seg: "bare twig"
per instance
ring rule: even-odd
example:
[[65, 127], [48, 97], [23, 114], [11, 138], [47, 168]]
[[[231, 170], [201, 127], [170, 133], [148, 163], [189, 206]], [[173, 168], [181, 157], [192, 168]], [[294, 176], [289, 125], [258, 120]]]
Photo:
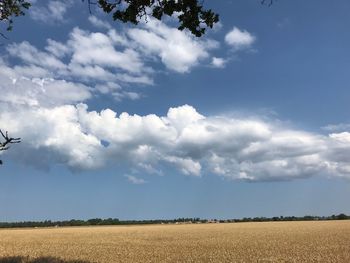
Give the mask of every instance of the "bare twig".
[[[92, 15], [92, 11], [91, 6], [93, 5], [97, 5], [97, 2], [92, 2], [91, 0], [87, 0], [88, 7], [90, 15], [91, 13]], [[84, 0], [81, 1], [84, 2]]]
[[269, 6], [271, 6], [272, 5], [274, 0], [261, 0], [261, 4], [264, 4], [262, 5], [267, 4]]
[[[21, 138], [17, 138], [9, 137], [8, 132], [3, 133], [3, 132], [0, 128], [0, 134], [4, 140], [4, 142], [0, 142], [0, 151], [4, 151], [9, 149], [10, 148], [10, 144], [20, 143], [21, 142]], [[2, 165], [2, 160], [0, 160], [0, 165]]]
[[0, 36], [5, 39], [8, 40], [10, 39], [4, 34], [5, 33], [0, 32]]

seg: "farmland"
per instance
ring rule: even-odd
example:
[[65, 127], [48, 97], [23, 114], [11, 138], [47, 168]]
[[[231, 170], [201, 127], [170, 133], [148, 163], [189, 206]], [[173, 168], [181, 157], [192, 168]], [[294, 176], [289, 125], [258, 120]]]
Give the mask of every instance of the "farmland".
[[28, 260], [38, 258], [50, 257], [65, 260], [60, 262], [72, 262], [76, 261], [85, 262], [350, 262], [350, 220], [342, 221], [280, 222], [249, 223], [164, 225], [132, 226], [76, 227], [25, 229], [0, 229], [0, 262], [9, 262], [4, 259], [11, 257], [18, 257], [18, 261], [11, 262], [21, 262], [20, 258]]

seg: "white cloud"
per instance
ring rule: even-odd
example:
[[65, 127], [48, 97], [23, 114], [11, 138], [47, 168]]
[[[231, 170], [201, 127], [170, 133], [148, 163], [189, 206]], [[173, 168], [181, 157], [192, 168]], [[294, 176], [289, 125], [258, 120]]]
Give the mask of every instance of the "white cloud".
[[123, 165], [148, 173], [160, 174], [163, 166], [173, 167], [185, 175], [201, 176], [203, 174], [214, 174], [229, 179], [257, 181], [266, 180], [288, 180], [319, 175], [350, 178], [350, 132], [333, 133], [328, 136], [287, 128], [266, 119], [207, 116], [200, 114], [192, 107], [187, 105], [171, 108], [165, 116], [150, 115], [142, 116], [125, 113], [118, 114], [110, 109], [106, 109], [100, 112], [89, 111], [87, 104], [69, 105], [53, 105], [37, 98], [43, 95], [31, 95], [36, 98], [37, 104], [24, 105], [8, 100], [0, 104], [0, 123], [6, 123], [6, 127], [12, 134], [23, 138], [23, 143], [11, 151], [7, 151], [8, 157], [37, 166], [46, 166], [50, 164], [64, 164], [74, 170], [85, 169], [96, 169], [108, 163]]
[[100, 84], [96, 85], [95, 87], [97, 90], [103, 94], [108, 94], [113, 96], [116, 101], [119, 101], [125, 98], [131, 99], [132, 100], [136, 100], [141, 98], [141, 94], [136, 92], [128, 92], [121, 89], [123, 88], [119, 85], [111, 82], [106, 82], [108, 83]]
[[34, 67], [26, 68], [16, 68], [12, 69], [2, 61], [0, 61], [0, 88], [2, 95], [0, 98], [0, 102], [10, 103], [14, 105], [19, 104], [31, 106], [51, 106], [74, 103], [85, 101], [91, 97], [91, 89], [87, 86], [83, 84], [50, 78], [40, 78], [32, 75], [41, 75], [41, 68]]
[[185, 106], [174, 108], [170, 108], [169, 110], [166, 118], [163, 118], [163, 121], [170, 124], [177, 130], [180, 131], [182, 130], [187, 126], [192, 123], [205, 118], [205, 117], [197, 112], [194, 107], [187, 105], [183, 105]]
[[322, 128], [323, 130], [328, 131], [334, 132], [335, 131], [343, 131], [350, 130], [350, 124], [348, 123], [342, 123], [338, 124], [330, 124], [323, 127]]
[[64, 44], [51, 39], [48, 39], [47, 41], [48, 45], [45, 48], [47, 51], [55, 56], [60, 58], [64, 56], [69, 53], [70, 53], [70, 50], [68, 46]]
[[220, 21], [216, 23], [215, 23], [213, 27], [214, 32], [220, 31], [223, 27], [223, 25]]
[[[101, 84], [109, 82], [113, 82], [121, 87], [122, 84], [127, 83], [149, 85], [153, 84], [152, 71], [149, 67], [145, 66], [139, 54], [135, 51], [131, 49], [122, 47], [120, 52], [118, 51], [112, 38], [108, 34], [98, 33], [91, 33], [76, 28], [71, 32], [70, 37], [66, 43], [58, 42], [49, 38], [44, 52], [25, 41], [8, 45], [6, 49], [11, 57], [19, 58], [23, 64], [12, 67], [5, 65], [5, 61], [1, 60], [0, 67], [2, 67], [3, 76], [7, 75], [10, 78], [20, 79], [23, 77], [31, 79], [35, 78], [46, 79], [68, 79], [70, 82], [97, 83]], [[139, 98], [140, 94], [130, 91], [122, 90], [124, 91], [112, 94], [118, 100], [126, 98], [135, 100]], [[65, 97], [65, 92], [60, 94]], [[113, 39], [117, 36], [113, 33]]]
[[211, 63], [213, 67], [220, 68], [224, 68], [227, 62], [225, 59], [216, 57], [213, 57], [212, 59], [212, 63]]
[[146, 75], [137, 76], [133, 75], [131, 75], [123, 73], [118, 73], [120, 74], [116, 74], [116, 76], [115, 76], [117, 80], [120, 80], [124, 82], [131, 83], [136, 83], [140, 84], [153, 85], [153, 79], [150, 77]]
[[20, 76], [30, 78], [36, 78], [34, 77], [40, 78], [49, 77], [51, 76], [50, 72], [46, 69], [35, 65], [26, 65], [16, 66], [10, 67], [6, 65], [4, 61], [0, 59], [0, 71], [1, 75], [13, 80], [19, 77]]
[[110, 24], [107, 22], [100, 19], [93, 15], [90, 15], [88, 19], [91, 24], [98, 28], [103, 29], [107, 29], [107, 30], [112, 28]]
[[190, 158], [183, 158], [172, 156], [168, 156], [163, 159], [168, 162], [176, 165], [180, 170], [183, 174], [188, 175], [200, 176], [201, 170], [202, 169], [201, 164], [197, 161], [195, 161]]
[[33, 3], [32, 2], [33, 6], [29, 9], [29, 13], [32, 19], [49, 24], [53, 24], [58, 22], [62, 22], [66, 19], [64, 16], [69, 8], [72, 6], [73, 2], [72, 0], [63, 0], [57, 1], [49, 0], [46, 6], [40, 5], [37, 1]]
[[23, 141], [17, 148], [18, 151], [10, 152], [16, 155], [17, 161], [21, 161], [39, 167], [46, 167], [55, 164], [63, 164], [68, 166], [72, 169], [92, 169], [101, 166], [103, 162], [101, 151], [103, 147], [98, 139], [92, 135], [84, 133], [76, 117], [76, 107], [67, 105], [49, 108], [45, 108], [22, 106], [17, 106], [16, 110], [10, 111], [2, 112], [0, 119], [0, 123], [6, 123], [6, 129], [14, 133], [21, 134]]
[[234, 50], [239, 50], [246, 49], [250, 48], [255, 41], [256, 41], [256, 37], [247, 31], [245, 30], [241, 30], [237, 27], [233, 27], [231, 31], [226, 34], [225, 39], [226, 43], [234, 48]]
[[[66, 43], [58, 42], [52, 39], [47, 40], [46, 51], [42, 51], [27, 42], [17, 43], [8, 46], [7, 49], [11, 56], [20, 58], [22, 61], [30, 66], [34, 65], [38, 67], [47, 68], [55, 72], [56, 76], [75, 77], [79, 77], [83, 79], [96, 79], [100, 81], [107, 80], [118, 80], [123, 82], [144, 84], [149, 85], [153, 84], [153, 78], [154, 70], [146, 64], [150, 61], [150, 55], [152, 62], [159, 60], [169, 69], [181, 73], [188, 72], [201, 61], [210, 57], [209, 51], [218, 47], [218, 42], [211, 40], [199, 40], [186, 33], [170, 27], [158, 21], [151, 20], [139, 29], [130, 29], [126, 30], [127, 35], [118, 33], [112, 29], [105, 33], [98, 32], [94, 33], [77, 28], [72, 30]], [[68, 63], [64, 62], [63, 58], [67, 58]], [[220, 63], [216, 57], [215, 62]], [[100, 20], [92, 19], [95, 22]]]
[[145, 67], [138, 53], [132, 49], [126, 48], [122, 51], [116, 50], [112, 41], [106, 34], [100, 33], [90, 33], [75, 27], [71, 33], [69, 45], [73, 49], [73, 53], [71, 63], [77, 63], [83, 65], [97, 65], [107, 67], [111, 67], [124, 70], [133, 73], [141, 73]]
[[182, 73], [190, 71], [192, 67], [197, 65], [200, 61], [209, 57], [209, 50], [218, 47], [218, 43], [215, 41], [203, 41], [196, 39], [188, 33], [169, 27], [162, 22], [152, 19], [145, 24], [143, 29], [128, 29], [128, 35], [135, 43], [138, 49], [148, 55], [159, 57], [166, 67], [171, 70]]
[[136, 176], [130, 175], [125, 175], [125, 176], [128, 180], [130, 183], [135, 184], [144, 184], [147, 182], [144, 179], [135, 177]]
[[30, 65], [34, 65], [39, 66], [44, 68], [48, 68], [51, 70], [62, 70], [66, 68], [66, 66], [64, 63], [54, 56], [45, 52], [40, 51], [35, 47], [26, 41], [18, 44], [17, 43], [11, 44], [7, 47], [7, 51], [11, 56], [20, 58], [24, 62]]
[[115, 100], [119, 101], [125, 98], [127, 98], [131, 100], [137, 100], [141, 98], [142, 97], [140, 93], [134, 92], [127, 92], [123, 91], [122, 93], [113, 93], [112, 95], [115, 99]]
[[[100, 87], [112, 82], [119, 90], [109, 90], [116, 100], [127, 99], [135, 100], [141, 97], [141, 93], [125, 89], [132, 85], [153, 85], [155, 72], [160, 71], [153, 68], [156, 63], [162, 63], [169, 69], [182, 73], [190, 71], [196, 65], [205, 60], [209, 63], [210, 56], [209, 51], [218, 47], [219, 43], [211, 39], [199, 40], [186, 33], [170, 27], [159, 21], [151, 20], [147, 23], [140, 25], [140, 29], [126, 29], [118, 32], [94, 16], [90, 16], [88, 20], [95, 25], [109, 30], [105, 33], [99, 32], [90, 32], [77, 27], [72, 30], [65, 42], [47, 39], [47, 46], [41, 50], [26, 41], [8, 45], [6, 49], [11, 58], [18, 58], [22, 64], [8, 66], [0, 65], [8, 77], [18, 79], [27, 78], [29, 82], [37, 78], [44, 80], [51, 79], [56, 81], [65, 80], [65, 83], [77, 83], [77, 86], [87, 84]], [[214, 66], [221, 66], [223, 62], [218, 58], [214, 58]], [[93, 94], [104, 89], [88, 90]], [[52, 6], [55, 1], [51, 1], [47, 6]], [[68, 6], [71, 2], [63, 2]], [[65, 92], [60, 94], [65, 97]]]

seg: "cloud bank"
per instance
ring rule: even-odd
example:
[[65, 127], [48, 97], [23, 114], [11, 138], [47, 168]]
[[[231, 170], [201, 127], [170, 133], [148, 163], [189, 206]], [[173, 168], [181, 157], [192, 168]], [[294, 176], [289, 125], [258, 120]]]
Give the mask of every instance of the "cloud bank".
[[126, 164], [130, 167], [150, 173], [162, 173], [162, 167], [173, 167], [184, 175], [200, 176], [204, 174], [215, 174], [228, 179], [239, 179], [252, 181], [271, 180], [286, 180], [321, 175], [350, 178], [350, 133], [346, 132], [324, 135], [283, 127], [277, 122], [251, 118], [236, 118], [221, 116], [204, 116], [191, 106], [185, 105], [168, 109], [167, 115], [159, 116], [152, 114], [144, 116], [129, 114], [125, 112], [118, 114], [108, 108], [99, 112], [89, 110], [87, 105], [83, 103], [75, 105], [54, 105], [37, 107], [35, 103], [30, 107], [19, 103], [15, 105], [11, 100], [1, 103], [0, 123], [4, 123], [11, 132], [23, 138], [23, 143], [15, 150], [9, 152], [11, 158], [41, 167], [45, 167], [52, 164], [63, 164], [74, 170], [83, 170], [96, 169], [108, 164]]

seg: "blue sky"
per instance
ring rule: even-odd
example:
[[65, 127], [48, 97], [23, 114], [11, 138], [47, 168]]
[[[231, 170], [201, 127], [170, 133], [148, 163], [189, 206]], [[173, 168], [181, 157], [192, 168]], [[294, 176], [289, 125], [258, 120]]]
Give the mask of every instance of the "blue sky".
[[331, 4], [319, 1], [277, 1], [270, 7], [260, 5], [258, 1], [216, 1], [205, 4], [220, 14], [220, 24], [200, 39], [175, 29], [172, 17], [162, 22], [151, 20], [136, 27], [111, 21], [109, 17], [95, 9], [91, 16], [83, 3], [68, 1], [35, 1], [27, 16], [15, 20], [14, 29], [3, 42], [0, 64], [0, 128], [22, 138], [22, 143], [0, 154], [4, 163], [0, 171], [0, 221], [112, 217], [127, 219], [190, 217], [229, 218], [260, 216], [350, 213], [350, 160], [349, 87], [349, 55], [350, 35], [347, 29], [349, 4], [346, 0]]

